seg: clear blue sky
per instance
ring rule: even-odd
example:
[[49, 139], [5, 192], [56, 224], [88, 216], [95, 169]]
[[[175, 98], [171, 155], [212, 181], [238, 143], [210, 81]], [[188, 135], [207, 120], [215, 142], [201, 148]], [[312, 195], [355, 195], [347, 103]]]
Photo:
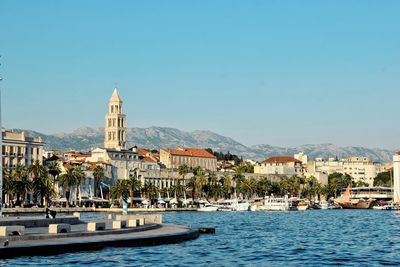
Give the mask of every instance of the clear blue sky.
[[328, 143], [396, 149], [400, 147], [400, 1], [337, 1], [222, 1], [86, 1], [34, 1], [0, 0], [0, 46], [1, 62], [0, 73], [5, 80], [0, 84], [3, 91], [3, 118], [5, 127], [27, 128], [48, 133], [67, 131], [83, 126], [102, 126], [107, 103], [116, 81], [124, 101], [129, 127], [163, 126], [174, 127], [184, 130], [205, 129], [229, 136], [247, 145], [263, 143], [291, 146], [309, 143]]

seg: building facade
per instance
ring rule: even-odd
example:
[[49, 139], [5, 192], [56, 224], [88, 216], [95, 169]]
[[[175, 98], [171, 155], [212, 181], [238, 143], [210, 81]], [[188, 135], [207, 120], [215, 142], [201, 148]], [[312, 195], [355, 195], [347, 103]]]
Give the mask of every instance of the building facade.
[[29, 136], [24, 132], [19, 133], [11, 131], [2, 131], [3, 142], [2, 149], [3, 154], [2, 157], [3, 168], [9, 168], [9, 169], [19, 164], [25, 166], [32, 165], [35, 161], [39, 161], [42, 165], [43, 157], [43, 151], [44, 143], [41, 138], [34, 138]]
[[181, 165], [186, 165], [193, 168], [200, 167], [206, 170], [215, 171], [217, 170], [217, 158], [211, 154], [207, 151], [202, 149], [188, 148], [179, 148], [175, 149], [160, 149], [160, 162], [168, 169], [178, 169]]
[[354, 182], [362, 181], [370, 186], [373, 186], [374, 178], [380, 173], [386, 171], [386, 170], [383, 164], [373, 162], [366, 157], [351, 157], [341, 160], [332, 158], [327, 160], [325, 160], [318, 158], [314, 161], [308, 161], [307, 168], [308, 172], [312, 173], [316, 173], [321, 172], [329, 175], [336, 172], [349, 175], [353, 178]]
[[302, 162], [294, 157], [286, 156], [274, 156], [276, 157], [271, 157], [254, 166], [254, 173], [259, 174], [267, 174], [288, 175], [298, 175], [302, 174]]

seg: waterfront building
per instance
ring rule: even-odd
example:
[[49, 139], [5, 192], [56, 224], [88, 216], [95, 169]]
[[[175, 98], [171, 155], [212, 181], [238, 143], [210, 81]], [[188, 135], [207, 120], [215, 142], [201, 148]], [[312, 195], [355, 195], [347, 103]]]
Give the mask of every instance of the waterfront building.
[[332, 158], [325, 160], [318, 158], [313, 161], [309, 161], [307, 165], [307, 171], [310, 173], [320, 173], [331, 174], [336, 172], [338, 173], [347, 174], [352, 177], [354, 182], [362, 181], [370, 186], [373, 186], [373, 182], [375, 177], [380, 173], [386, 171], [384, 165], [374, 162], [370, 160], [366, 157], [350, 157], [346, 159], [340, 159]]
[[2, 158], [3, 168], [10, 168], [14, 167], [18, 164], [25, 166], [28, 166], [32, 164], [36, 161], [39, 161], [42, 165], [43, 157], [43, 152], [44, 142], [40, 137], [36, 138], [31, 137], [24, 132], [19, 133], [14, 131], [2, 130], [2, 136], [3, 140], [2, 151], [3, 153]]
[[215, 171], [217, 170], [217, 158], [206, 150], [193, 148], [185, 148], [179, 147], [176, 149], [160, 149], [160, 161], [166, 168], [171, 169], [178, 169], [182, 165], [186, 164], [188, 166], [193, 168], [200, 167], [206, 170]]
[[400, 152], [398, 152], [394, 155], [393, 160], [393, 171], [394, 185], [393, 189], [394, 197], [393, 195], [394, 202], [400, 204]]
[[269, 158], [254, 166], [254, 173], [259, 174], [269, 174], [290, 175], [298, 175], [302, 174], [302, 162], [294, 157], [286, 156], [275, 156]]

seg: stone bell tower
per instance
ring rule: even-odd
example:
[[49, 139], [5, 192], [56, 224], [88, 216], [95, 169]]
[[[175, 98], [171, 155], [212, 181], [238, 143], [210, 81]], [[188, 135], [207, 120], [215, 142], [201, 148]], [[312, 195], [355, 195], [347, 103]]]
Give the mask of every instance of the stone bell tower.
[[126, 149], [126, 115], [123, 113], [122, 106], [123, 101], [119, 95], [117, 88], [115, 88], [113, 93], [109, 101], [108, 111], [105, 117], [105, 134], [104, 147], [107, 148], [122, 150], [120, 149]]

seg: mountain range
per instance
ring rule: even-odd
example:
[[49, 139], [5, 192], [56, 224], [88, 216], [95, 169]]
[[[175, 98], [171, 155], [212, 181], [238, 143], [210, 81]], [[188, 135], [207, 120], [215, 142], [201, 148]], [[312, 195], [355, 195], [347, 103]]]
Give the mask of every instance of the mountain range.
[[[289, 155], [293, 156], [296, 153], [303, 152], [313, 159], [317, 157], [328, 158], [334, 157], [343, 158], [354, 156], [368, 156], [372, 161], [387, 162], [392, 161], [393, 151], [385, 149], [357, 147], [339, 147], [332, 144], [311, 144], [294, 147], [280, 147], [263, 144], [251, 146], [246, 146], [228, 137], [220, 135], [210, 131], [198, 130], [189, 132], [173, 128], [163, 127], [151, 127], [147, 128], [127, 128], [128, 146], [133, 146], [135, 145], [151, 149], [170, 148], [174, 148], [178, 146], [191, 147], [210, 148], [217, 151], [239, 155], [245, 159], [261, 160], [271, 156]], [[12, 129], [18, 132], [24, 131], [34, 137], [42, 137], [46, 143], [45, 148], [66, 151], [70, 150], [87, 151], [95, 147], [103, 146], [104, 134], [104, 128], [99, 128], [81, 127], [70, 133], [45, 134], [30, 130]]]

